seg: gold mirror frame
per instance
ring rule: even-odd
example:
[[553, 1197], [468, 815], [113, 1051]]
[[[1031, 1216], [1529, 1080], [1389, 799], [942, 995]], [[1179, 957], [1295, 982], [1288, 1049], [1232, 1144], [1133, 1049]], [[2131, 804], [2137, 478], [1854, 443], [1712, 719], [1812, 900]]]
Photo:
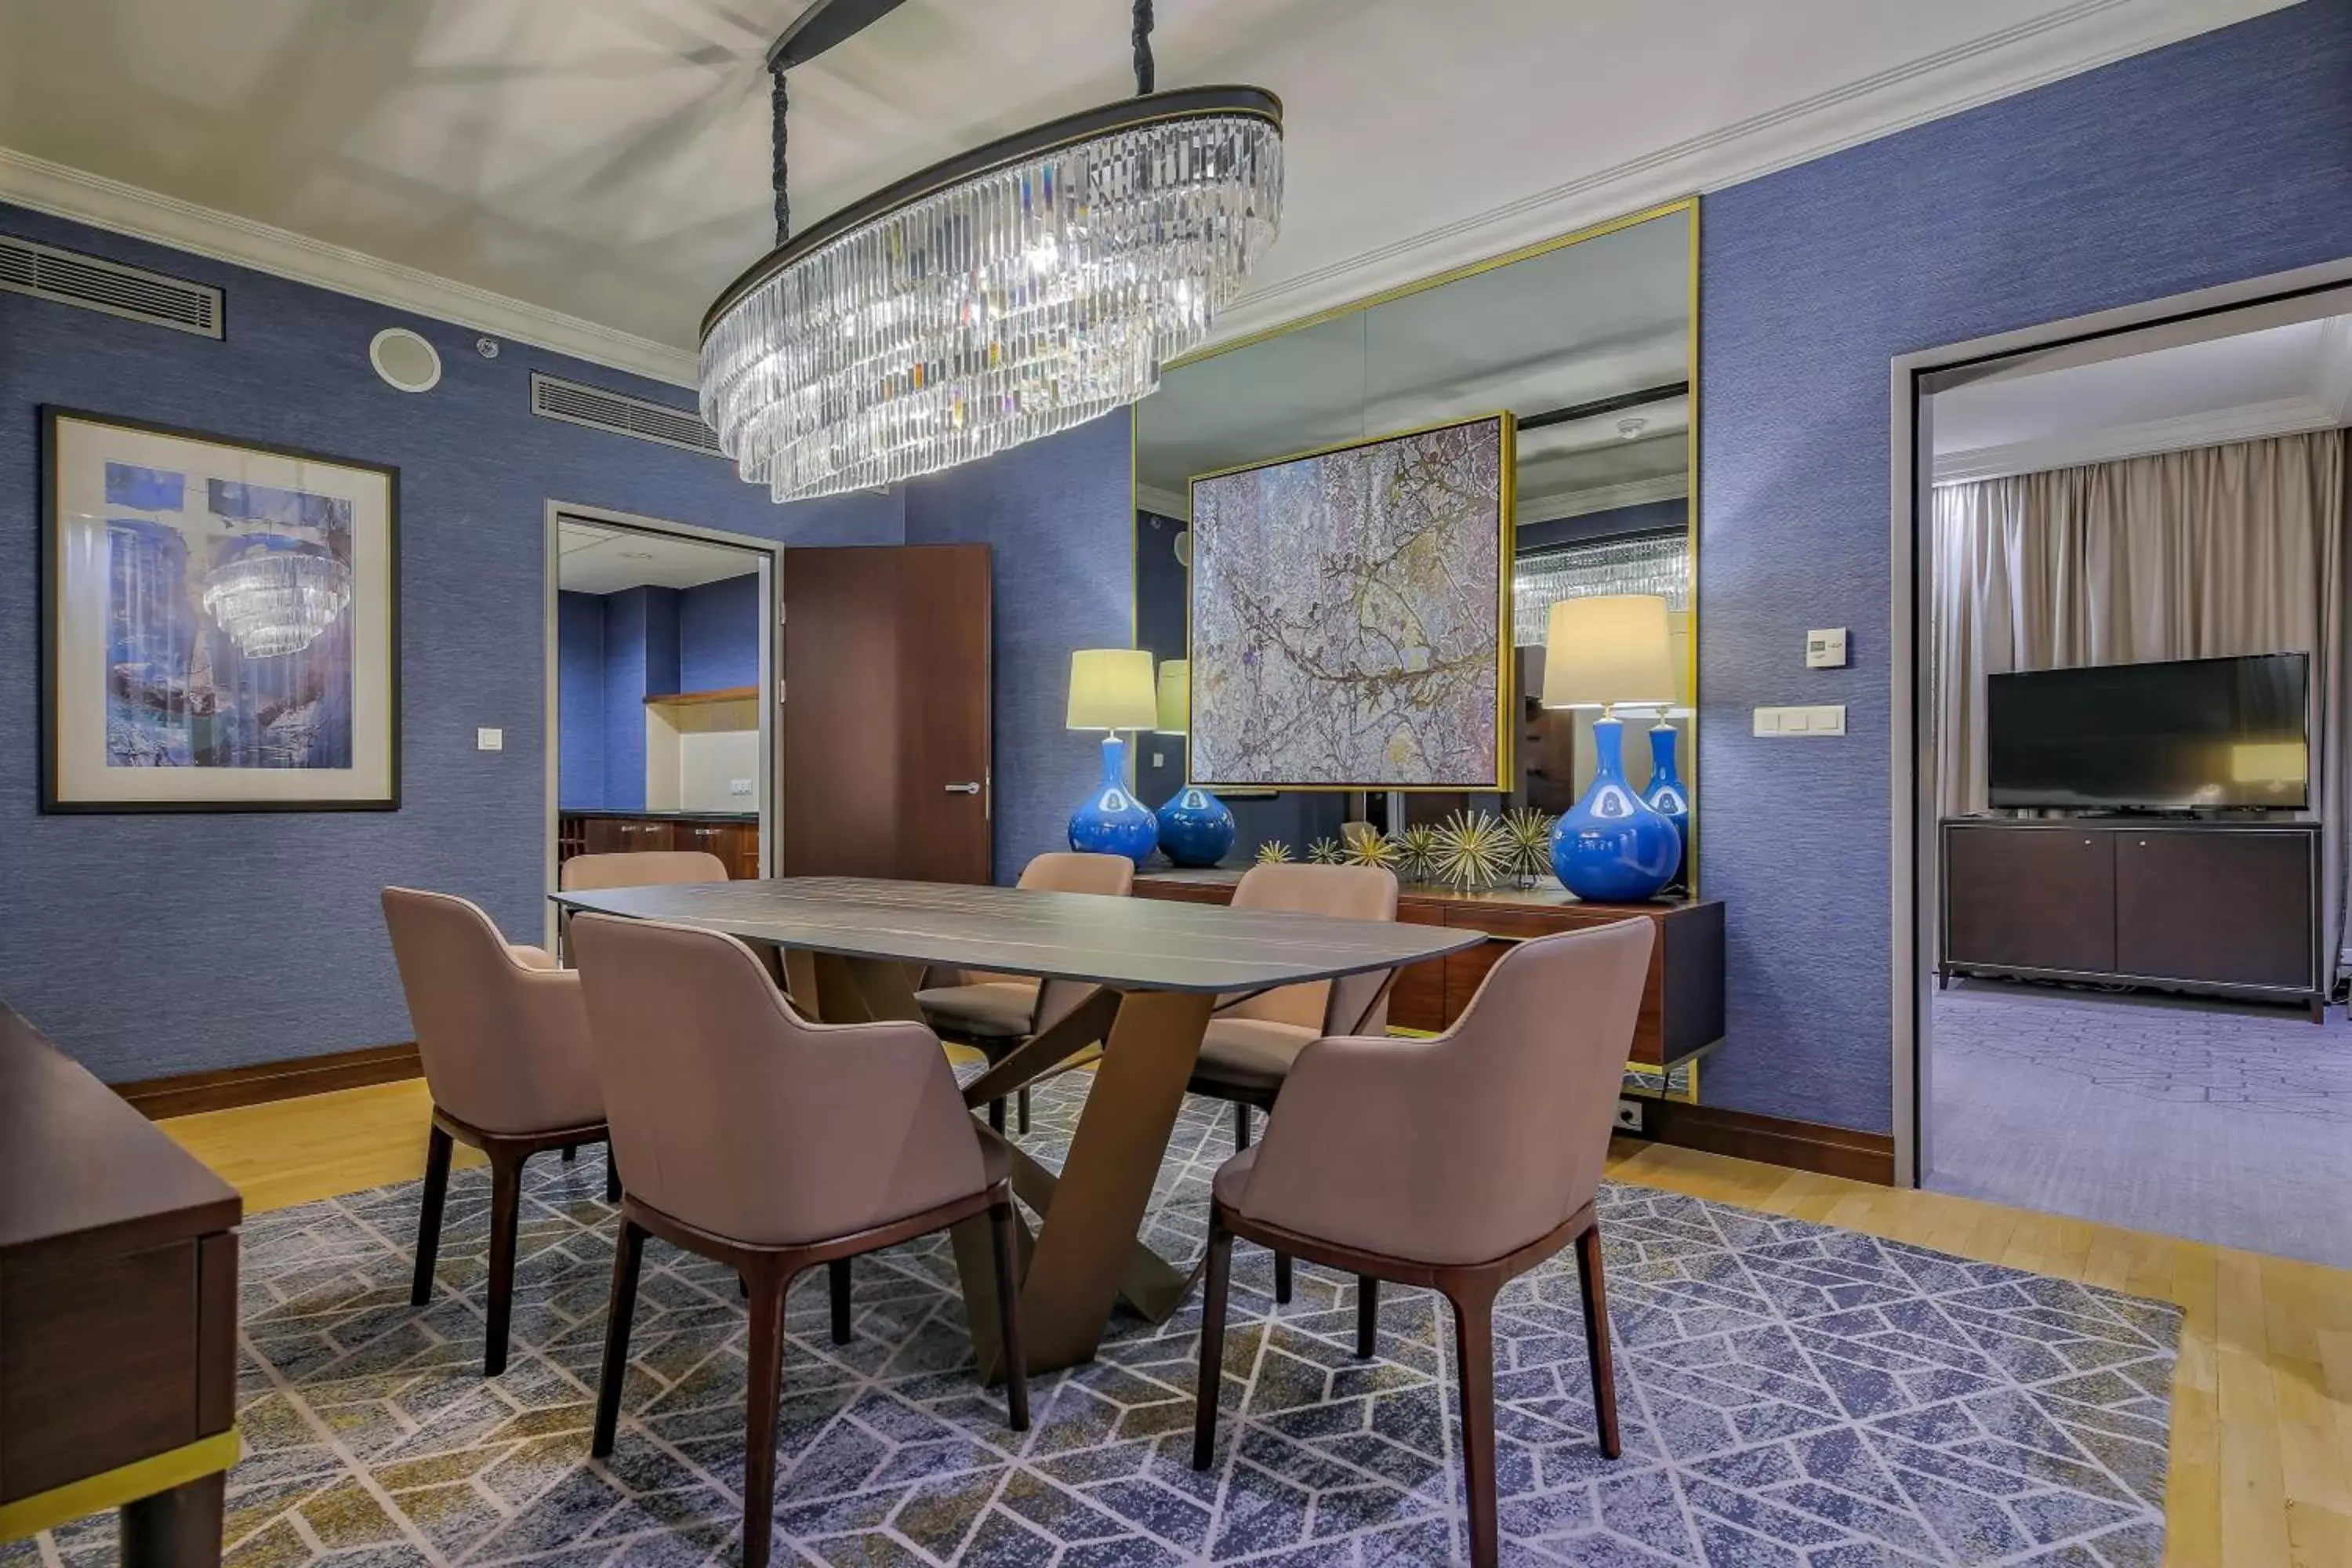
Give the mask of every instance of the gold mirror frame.
[[[1687, 224], [1685, 362], [1689, 414], [1685, 433], [1685, 469], [1686, 479], [1685, 537], [1689, 575], [1685, 681], [1695, 712], [1699, 704], [1699, 539], [1701, 198], [1695, 195], [1612, 218], [1399, 285], [1271, 327], [1209, 345], [1166, 363], [1163, 376], [1214, 358], [1366, 311], [1380, 306], [1675, 215], [1685, 215]], [[1148, 400], [1129, 410], [1129, 501], [1127, 522], [1130, 545], [1130, 644], [1139, 636], [1140, 500], [1138, 469], [1138, 424]], [[1694, 829], [1687, 851], [1686, 878], [1692, 898], [1699, 897], [1698, 796], [1699, 738], [1696, 724], [1691, 725], [1685, 777], [1694, 791]]]

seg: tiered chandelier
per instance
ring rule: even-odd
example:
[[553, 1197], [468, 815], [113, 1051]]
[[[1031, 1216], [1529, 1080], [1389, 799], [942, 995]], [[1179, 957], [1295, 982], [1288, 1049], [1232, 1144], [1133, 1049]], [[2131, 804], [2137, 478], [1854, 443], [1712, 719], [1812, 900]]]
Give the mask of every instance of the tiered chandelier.
[[273, 658], [302, 651], [326, 631], [348, 605], [353, 594], [349, 566], [332, 555], [310, 550], [271, 545], [265, 542], [206, 574], [200, 602], [247, 658]]
[[1001, 451], [1135, 402], [1155, 389], [1163, 363], [1199, 344], [1275, 237], [1282, 197], [1281, 103], [1262, 89], [1231, 86], [1153, 91], [1150, 0], [1134, 0], [1137, 97], [1056, 120], [940, 163], [793, 235], [786, 190], [785, 72], [892, 10], [900, 0], [818, 0], [771, 51], [777, 247], [721, 293], [702, 323], [700, 410], [746, 480], [766, 484], [779, 503], [897, 482]]

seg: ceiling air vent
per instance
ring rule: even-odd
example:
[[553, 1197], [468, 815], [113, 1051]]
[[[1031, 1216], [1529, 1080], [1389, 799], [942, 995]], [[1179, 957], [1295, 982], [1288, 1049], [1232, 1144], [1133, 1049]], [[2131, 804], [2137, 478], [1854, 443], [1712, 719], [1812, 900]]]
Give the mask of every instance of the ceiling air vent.
[[214, 339], [223, 338], [224, 298], [222, 289], [7, 236], [0, 236], [0, 289], [96, 310]]
[[536, 373], [531, 381], [532, 410], [536, 415], [714, 456], [724, 456], [715, 433], [693, 412]]

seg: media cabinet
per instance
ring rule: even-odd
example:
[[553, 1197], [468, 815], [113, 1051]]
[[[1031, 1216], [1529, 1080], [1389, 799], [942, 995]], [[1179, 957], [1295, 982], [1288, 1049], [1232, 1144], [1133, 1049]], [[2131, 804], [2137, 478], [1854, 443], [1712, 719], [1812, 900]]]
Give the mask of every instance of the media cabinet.
[[2123, 984], [2302, 1005], [2316, 1023], [2323, 1019], [2330, 973], [2323, 961], [2317, 822], [2089, 818], [2021, 820], [1969, 818], [1941, 823], [1939, 987], [1958, 973]]

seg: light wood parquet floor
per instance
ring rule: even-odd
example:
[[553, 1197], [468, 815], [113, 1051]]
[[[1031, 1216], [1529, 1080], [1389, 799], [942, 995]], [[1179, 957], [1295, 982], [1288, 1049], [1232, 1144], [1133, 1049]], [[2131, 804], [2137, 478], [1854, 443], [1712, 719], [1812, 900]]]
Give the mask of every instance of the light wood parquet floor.
[[[2070, 1279], [2176, 1301], [2187, 1313], [2176, 1390], [2168, 1512], [2170, 1563], [2188, 1568], [2352, 1568], [2352, 1272], [1922, 1192], [1889, 1189], [1684, 1150], [1625, 1142], [1613, 1151], [1611, 1173], [1619, 1179], [1862, 1231]], [[421, 1176], [430, 1102], [419, 1079], [166, 1121], [163, 1128], [240, 1189], [255, 1213]]]

